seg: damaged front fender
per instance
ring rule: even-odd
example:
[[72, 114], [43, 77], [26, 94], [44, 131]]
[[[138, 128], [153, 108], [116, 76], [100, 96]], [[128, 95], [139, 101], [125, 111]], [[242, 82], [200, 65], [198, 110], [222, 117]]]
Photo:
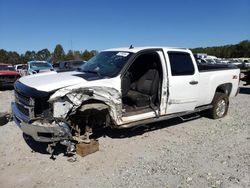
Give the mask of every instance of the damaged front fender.
[[100, 101], [107, 105], [110, 116], [114, 122], [115, 124], [119, 124], [121, 120], [122, 112], [121, 105], [122, 107], [121, 96], [121, 95], [119, 91], [113, 88], [103, 86], [97, 86], [95, 87], [87, 87], [78, 89], [74, 89], [64, 88], [54, 93], [49, 100], [50, 103], [53, 103], [54, 109], [53, 116], [57, 118], [65, 118], [70, 114], [76, 112], [78, 108], [82, 106], [83, 102], [90, 100], [95, 100]]

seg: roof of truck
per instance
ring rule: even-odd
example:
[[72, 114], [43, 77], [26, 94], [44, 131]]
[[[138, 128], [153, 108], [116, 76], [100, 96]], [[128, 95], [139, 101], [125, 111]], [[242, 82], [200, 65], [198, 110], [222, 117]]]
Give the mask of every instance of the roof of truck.
[[127, 52], [136, 53], [143, 50], [152, 49], [158, 49], [171, 50], [182, 51], [186, 51], [190, 52], [191, 51], [187, 48], [170, 47], [154, 46], [147, 46], [145, 47], [127, 47], [115, 48], [103, 50], [104, 51], [123, 51]]

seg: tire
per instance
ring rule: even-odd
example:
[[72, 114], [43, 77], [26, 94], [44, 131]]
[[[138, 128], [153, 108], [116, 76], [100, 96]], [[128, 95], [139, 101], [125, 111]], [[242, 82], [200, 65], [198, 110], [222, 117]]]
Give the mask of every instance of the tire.
[[227, 95], [227, 94], [219, 92], [216, 92], [212, 102], [213, 107], [208, 111], [208, 116], [212, 119], [217, 119], [222, 118], [227, 115], [229, 104], [229, 99]]
[[6, 124], [10, 121], [10, 116], [12, 116], [8, 113], [6, 112], [4, 113], [0, 113], [0, 126], [2, 126]]

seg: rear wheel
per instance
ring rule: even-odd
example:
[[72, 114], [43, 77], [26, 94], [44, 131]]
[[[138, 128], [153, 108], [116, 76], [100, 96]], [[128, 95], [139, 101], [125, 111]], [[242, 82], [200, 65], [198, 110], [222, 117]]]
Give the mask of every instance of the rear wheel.
[[216, 91], [214, 98], [212, 102], [213, 107], [209, 110], [208, 114], [210, 118], [214, 119], [218, 119], [223, 117], [227, 114], [229, 105], [229, 101], [228, 97], [225, 93], [217, 92]]

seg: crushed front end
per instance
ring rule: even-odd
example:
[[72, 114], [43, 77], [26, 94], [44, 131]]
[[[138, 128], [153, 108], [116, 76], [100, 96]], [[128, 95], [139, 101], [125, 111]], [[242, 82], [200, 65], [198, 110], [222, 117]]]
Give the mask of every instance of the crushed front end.
[[15, 122], [21, 129], [24, 133], [31, 136], [35, 140], [41, 142], [53, 142], [65, 140], [70, 140], [72, 137], [71, 132], [69, 126], [66, 122], [54, 119], [52, 116], [52, 110], [51, 106], [48, 101], [49, 97], [50, 97], [50, 93], [45, 92], [36, 90], [25, 85], [18, 81], [17, 81], [15, 85], [15, 101], [13, 101], [11, 105], [13, 116]]

